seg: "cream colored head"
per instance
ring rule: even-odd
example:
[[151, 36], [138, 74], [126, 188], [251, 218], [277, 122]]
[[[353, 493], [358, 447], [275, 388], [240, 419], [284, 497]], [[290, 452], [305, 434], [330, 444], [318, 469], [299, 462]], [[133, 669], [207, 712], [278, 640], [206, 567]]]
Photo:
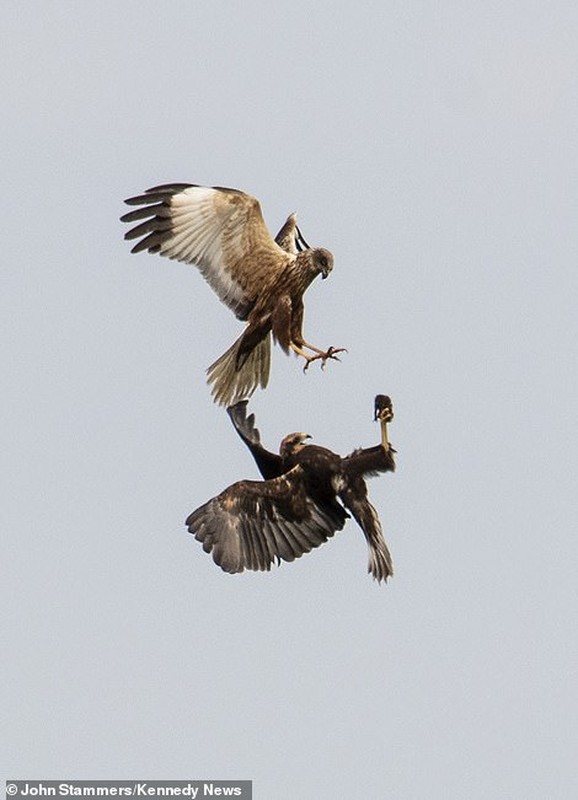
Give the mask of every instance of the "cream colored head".
[[286, 457], [294, 455], [306, 446], [306, 441], [312, 437], [308, 434], [303, 432], [295, 432], [285, 436], [281, 442], [279, 450], [281, 456]]

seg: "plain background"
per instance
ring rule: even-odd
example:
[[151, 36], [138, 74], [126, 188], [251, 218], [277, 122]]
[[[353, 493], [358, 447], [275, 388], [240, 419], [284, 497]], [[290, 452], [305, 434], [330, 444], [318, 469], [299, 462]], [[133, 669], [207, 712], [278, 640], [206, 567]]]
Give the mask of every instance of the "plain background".
[[[577, 795], [576, 389], [578, 7], [575, 2], [223, 2], [53, 2], [6, 3], [2, 11], [1, 372], [4, 659], [7, 674], [0, 760], [4, 778], [254, 779], [254, 798], [281, 800], [345, 798], [566, 800]], [[169, 180], [233, 186], [258, 196], [272, 232], [295, 210], [305, 238], [334, 252], [335, 271], [306, 294], [305, 334], [313, 343], [348, 347], [341, 363], [303, 373], [299, 361], [275, 350], [270, 388], [251, 401], [266, 445], [275, 450], [283, 434], [302, 429], [339, 453], [378, 442], [371, 412], [375, 392], [391, 393], [397, 410], [390, 435], [398, 451], [398, 471], [369, 485], [397, 566], [392, 582], [380, 587], [366, 575], [366, 545], [354, 522], [320, 550], [268, 574], [223, 574], [183, 527], [186, 514], [237, 479], [256, 477], [256, 468], [205, 385], [204, 371], [242, 328], [192, 268], [145, 254], [131, 256], [122, 235], [123, 198]]]

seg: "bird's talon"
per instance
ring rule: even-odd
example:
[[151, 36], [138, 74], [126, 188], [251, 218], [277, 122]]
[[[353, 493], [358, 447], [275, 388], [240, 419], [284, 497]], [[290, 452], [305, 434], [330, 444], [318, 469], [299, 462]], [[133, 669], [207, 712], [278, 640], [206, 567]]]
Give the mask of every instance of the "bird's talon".
[[331, 359], [332, 360], [340, 361], [340, 358], [335, 354], [342, 352], [347, 352], [345, 348], [335, 348], [331, 346], [326, 350], [328, 351], [318, 353], [314, 355], [308, 356], [303, 354], [306, 362], [302, 370], [306, 372], [310, 364], [314, 361], [321, 360], [321, 369], [324, 370], [327, 360]]

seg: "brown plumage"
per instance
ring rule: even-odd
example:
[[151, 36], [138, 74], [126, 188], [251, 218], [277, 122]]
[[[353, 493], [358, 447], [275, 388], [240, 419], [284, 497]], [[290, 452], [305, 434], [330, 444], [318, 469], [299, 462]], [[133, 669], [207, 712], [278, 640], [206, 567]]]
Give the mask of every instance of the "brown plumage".
[[287, 354], [290, 349], [305, 359], [305, 370], [312, 361], [334, 359], [341, 349], [331, 348], [324, 351], [305, 341], [302, 331], [303, 317], [303, 294], [317, 275], [326, 278], [333, 268], [333, 255], [325, 248], [310, 248], [301, 235], [294, 214], [290, 215], [274, 240], [267, 229], [257, 199], [236, 189], [185, 184], [169, 184], [151, 188], [142, 195], [126, 199], [126, 204], [142, 206], [122, 216], [121, 221], [140, 223], [126, 233], [125, 238], [139, 240], [131, 250], [134, 254], [144, 250], [196, 265], [220, 299], [241, 320], [247, 323], [244, 332], [224, 354], [208, 368], [207, 373], [215, 401], [223, 405], [230, 405], [251, 395], [257, 387], [267, 386], [270, 370], [271, 334]]
[[375, 447], [356, 450], [344, 458], [323, 447], [305, 444], [309, 434], [292, 432], [281, 441], [279, 455], [268, 451], [261, 445], [259, 432], [255, 426], [254, 415], [246, 415], [247, 401], [242, 401], [227, 409], [236, 430], [251, 452], [264, 479], [260, 481], [240, 480], [193, 512], [186, 521], [188, 529], [225, 572], [236, 573], [245, 570], [269, 570], [275, 561], [292, 561], [326, 541], [344, 527], [349, 511], [361, 527], [367, 541], [369, 553], [368, 572], [380, 583], [393, 574], [392, 560], [383, 536], [377, 512], [369, 501], [365, 477], [395, 470], [394, 451], [388, 441], [387, 423], [394, 417], [390, 397], [378, 395], [375, 400], [375, 418], [381, 422], [381, 443]]

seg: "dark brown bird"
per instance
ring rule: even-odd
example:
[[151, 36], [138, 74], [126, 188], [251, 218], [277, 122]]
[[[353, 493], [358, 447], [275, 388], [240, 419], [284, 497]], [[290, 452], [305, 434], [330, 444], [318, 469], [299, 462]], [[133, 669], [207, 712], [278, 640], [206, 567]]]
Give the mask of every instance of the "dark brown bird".
[[381, 442], [378, 446], [356, 450], [344, 458], [325, 448], [304, 443], [311, 437], [305, 433], [291, 433], [282, 440], [278, 455], [268, 451], [262, 446], [253, 413], [247, 417], [247, 401], [242, 401], [227, 409], [236, 430], [251, 452], [264, 481], [242, 480], [232, 485], [192, 513], [186, 521], [188, 529], [225, 572], [236, 573], [245, 570], [269, 570], [275, 561], [292, 561], [326, 541], [344, 527], [349, 511], [363, 530], [369, 549], [368, 572], [380, 583], [393, 574], [392, 560], [383, 536], [377, 512], [369, 501], [365, 477], [395, 470], [394, 451], [388, 441], [387, 424], [393, 417], [391, 399], [384, 395], [375, 397], [375, 417], [381, 423]]
[[236, 189], [178, 183], [153, 187], [143, 194], [126, 200], [126, 204], [142, 206], [122, 216], [121, 221], [140, 223], [125, 234], [125, 239], [140, 239], [132, 249], [134, 254], [144, 250], [195, 265], [222, 301], [247, 325], [243, 333], [225, 353], [208, 368], [207, 372], [215, 402], [227, 406], [250, 396], [258, 386], [264, 388], [268, 382], [270, 371], [271, 334], [285, 352], [293, 351], [305, 359], [305, 370], [312, 361], [334, 359], [343, 348], [321, 349], [305, 341], [302, 331], [304, 309], [302, 295], [317, 275], [326, 278], [333, 268], [333, 255], [325, 248], [310, 248], [297, 226], [295, 214], [290, 215], [274, 240], [268, 231], [257, 199]]

